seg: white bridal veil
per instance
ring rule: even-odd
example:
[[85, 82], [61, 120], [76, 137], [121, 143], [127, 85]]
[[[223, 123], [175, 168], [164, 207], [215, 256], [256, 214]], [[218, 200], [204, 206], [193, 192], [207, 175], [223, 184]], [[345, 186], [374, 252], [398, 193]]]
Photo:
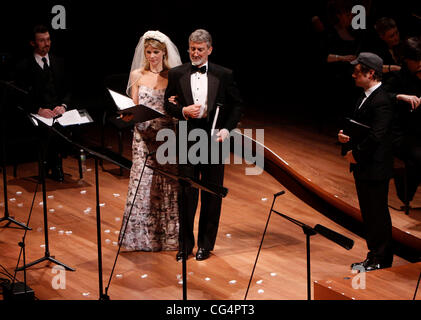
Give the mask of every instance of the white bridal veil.
[[144, 43], [146, 39], [153, 39], [165, 44], [167, 50], [167, 54], [164, 59], [165, 60], [164, 64], [171, 68], [175, 67], [181, 64], [181, 61], [178, 49], [174, 44], [169, 38], [169, 37], [159, 31], [147, 31], [140, 39], [136, 47], [129, 78], [126, 92], [131, 98], [131, 88], [138, 80], [140, 76], [140, 72], [135, 72], [142, 70], [146, 64], [146, 60], [144, 52]]

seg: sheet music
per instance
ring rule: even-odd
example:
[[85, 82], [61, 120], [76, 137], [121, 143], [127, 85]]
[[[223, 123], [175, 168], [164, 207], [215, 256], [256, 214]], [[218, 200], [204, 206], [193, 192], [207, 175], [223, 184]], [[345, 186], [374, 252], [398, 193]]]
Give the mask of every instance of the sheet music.
[[121, 110], [127, 109], [132, 107], [135, 106], [135, 105], [132, 99], [124, 95], [118, 93], [112, 90], [108, 89], [108, 90], [112, 97], [118, 109]]
[[[87, 123], [82, 118], [79, 113], [77, 109], [74, 109], [64, 112], [61, 117], [55, 121], [59, 123], [63, 126], [73, 125], [78, 124]], [[49, 126], [53, 126], [53, 118], [46, 118], [41, 116], [37, 114], [32, 114], [33, 117]]]

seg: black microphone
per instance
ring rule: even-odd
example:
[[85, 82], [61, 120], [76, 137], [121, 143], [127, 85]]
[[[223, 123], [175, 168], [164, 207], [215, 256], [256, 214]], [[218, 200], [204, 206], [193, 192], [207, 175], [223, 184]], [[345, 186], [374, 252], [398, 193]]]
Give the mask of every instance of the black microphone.
[[283, 190], [275, 194], [274, 195], [275, 198], [279, 196], [284, 194], [286, 192]]
[[334, 242], [348, 250], [349, 250], [353, 247], [354, 243], [354, 241], [353, 240], [338, 233], [319, 224], [317, 224], [313, 229], [318, 233], [328, 239]]

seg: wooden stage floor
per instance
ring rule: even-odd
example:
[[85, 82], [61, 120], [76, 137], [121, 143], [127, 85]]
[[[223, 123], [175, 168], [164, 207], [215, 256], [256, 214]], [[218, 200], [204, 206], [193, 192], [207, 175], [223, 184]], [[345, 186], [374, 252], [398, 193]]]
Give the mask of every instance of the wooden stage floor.
[[[187, 263], [188, 300], [243, 300], [245, 295], [274, 194], [286, 188], [265, 172], [257, 176], [245, 176], [246, 164], [231, 164], [226, 166], [225, 185], [229, 190], [228, 196], [224, 199], [219, 231], [215, 249], [210, 259], [200, 262], [191, 257]], [[50, 253], [59, 261], [75, 269], [75, 272], [57, 270], [54, 264], [44, 262], [27, 269], [27, 282], [40, 300], [98, 300], [98, 275], [96, 235], [94, 163], [92, 158], [87, 160], [89, 170], [82, 181], [78, 179], [78, 163], [73, 157], [64, 161], [65, 182], [59, 183], [47, 180], [47, 198]], [[302, 174], [337, 196], [358, 207], [353, 181], [333, 136], [320, 133], [312, 126], [275, 117], [259, 119], [253, 116], [244, 119], [242, 127], [265, 129], [265, 144]], [[300, 228], [279, 216], [272, 214], [247, 299], [252, 300], [306, 300], [306, 263], [305, 236]], [[175, 252], [121, 252], [108, 294], [112, 300], [182, 300], [182, 286], [181, 282], [182, 264], [175, 261]], [[351, 263], [363, 260], [366, 254], [366, 245], [364, 240], [325, 217], [286, 190], [286, 194], [278, 197], [274, 209], [311, 226], [321, 224], [347, 236], [355, 241], [354, 247], [348, 251], [318, 235], [311, 237], [311, 281], [354, 276], [349, 267]], [[106, 287], [117, 250], [117, 243], [127, 191], [128, 171], [121, 177], [113, 164], [104, 164], [111, 172], [100, 171], [100, 191], [104, 285]], [[32, 177], [37, 174], [37, 164], [29, 163], [19, 166], [17, 179], [11, 175], [12, 169], [7, 167], [9, 213], [21, 222], [26, 222], [36, 186]], [[41, 187], [39, 185], [30, 223], [32, 230], [26, 234], [26, 263], [44, 256], [44, 237]], [[25, 231], [12, 226], [5, 227], [3, 222], [0, 231], [0, 264], [12, 274], [19, 255], [19, 244]], [[409, 216], [391, 209], [393, 224], [421, 237], [421, 211], [413, 210]], [[125, 155], [130, 157], [131, 137], [129, 133], [125, 137]], [[400, 206], [391, 183], [390, 202], [396, 206]], [[393, 266], [408, 265], [408, 261], [396, 256]], [[415, 288], [417, 278], [406, 278], [406, 286]], [[412, 206], [421, 206], [421, 197], [418, 193]], [[115, 150], [115, 137], [108, 132], [112, 146]], [[0, 213], [4, 213], [4, 202], [0, 199]], [[23, 272], [17, 272], [18, 281], [23, 281]], [[59, 289], [57, 285], [57, 275], [62, 275]], [[409, 300], [413, 292], [408, 292]]]

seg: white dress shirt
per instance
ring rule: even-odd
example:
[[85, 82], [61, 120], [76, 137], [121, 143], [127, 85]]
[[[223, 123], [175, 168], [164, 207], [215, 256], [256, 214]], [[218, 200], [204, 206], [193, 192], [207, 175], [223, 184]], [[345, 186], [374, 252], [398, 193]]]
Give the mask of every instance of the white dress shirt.
[[[207, 72], [203, 74], [199, 72], [191, 73], [191, 87], [194, 104], [200, 104], [201, 106], [200, 111], [199, 118], [203, 118], [207, 117], [207, 111], [208, 83], [208, 79]], [[208, 64], [207, 62], [203, 65], [206, 66], [206, 70], [208, 71]]]
[[365, 90], [364, 94], [365, 92], [365, 99], [364, 97], [361, 103], [358, 108], [359, 110], [360, 108], [364, 103], [369, 96], [379, 87], [380, 87], [382, 83], [380, 81], [379, 83], [373, 86], [366, 90]]
[[34, 57], [39, 66], [43, 69], [44, 65], [44, 62], [41, 60], [45, 57], [47, 61], [47, 65], [50, 66], [50, 62], [48, 53], [47, 55], [43, 57], [36, 53], [34, 53]]

